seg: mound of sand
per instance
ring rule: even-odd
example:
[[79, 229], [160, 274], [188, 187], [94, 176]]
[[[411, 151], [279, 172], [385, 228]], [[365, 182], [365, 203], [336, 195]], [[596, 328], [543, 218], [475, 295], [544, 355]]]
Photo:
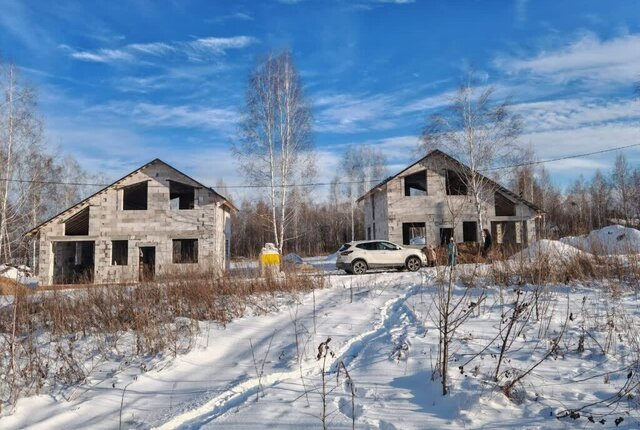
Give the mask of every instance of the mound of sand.
[[564, 243], [585, 251], [596, 254], [615, 255], [635, 254], [640, 253], [640, 231], [632, 228], [625, 227], [618, 225], [612, 225], [601, 229], [592, 231], [590, 234], [581, 236], [570, 236], [559, 239]]

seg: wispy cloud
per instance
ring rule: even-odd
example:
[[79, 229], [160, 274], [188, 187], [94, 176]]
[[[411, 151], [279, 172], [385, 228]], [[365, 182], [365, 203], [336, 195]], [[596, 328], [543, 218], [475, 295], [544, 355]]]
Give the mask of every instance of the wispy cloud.
[[524, 125], [527, 130], [553, 130], [573, 128], [608, 123], [623, 123], [636, 122], [640, 117], [640, 102], [628, 99], [616, 100], [617, 99], [607, 100], [586, 98], [582, 99], [571, 98], [515, 104], [512, 109], [524, 119]]
[[28, 3], [17, 1], [3, 1], [1, 6], [2, 10], [0, 14], [0, 31], [13, 37], [33, 52], [42, 52], [47, 50], [51, 46], [55, 46], [49, 30], [34, 24], [30, 7]]
[[420, 150], [420, 138], [416, 135], [403, 135], [385, 138], [367, 142], [365, 144], [381, 151], [385, 156], [390, 164], [389, 169], [392, 174], [402, 169], [412, 162], [419, 158]]
[[382, 3], [402, 4], [408, 4], [415, 3], [415, 0], [374, 0], [375, 2]]
[[235, 20], [242, 21], [252, 21], [254, 20], [253, 16], [247, 13], [241, 12], [237, 12], [230, 14], [217, 16], [212, 18], [205, 19], [205, 22], [212, 23], [219, 23], [227, 21]]
[[232, 107], [222, 108], [188, 105], [171, 105], [152, 103], [114, 102], [89, 108], [87, 112], [93, 114], [108, 115], [112, 117], [121, 117], [125, 116], [131, 121], [140, 125], [158, 127], [167, 127], [212, 130], [223, 134], [233, 132], [238, 120], [238, 110]]
[[70, 57], [77, 60], [95, 62], [108, 63], [122, 61], [133, 61], [142, 58], [162, 57], [168, 55], [175, 55], [184, 56], [193, 61], [199, 61], [210, 55], [220, 56], [232, 49], [240, 49], [258, 42], [255, 38], [248, 36], [225, 37], [207, 37], [184, 42], [161, 42], [128, 44], [118, 48], [103, 48], [95, 50], [77, 50], [66, 45], [60, 45], [60, 48], [66, 51]]
[[558, 81], [583, 80], [604, 82], [629, 83], [637, 79], [640, 68], [640, 34], [632, 34], [606, 40], [602, 40], [592, 34], [587, 34], [558, 49], [551, 51], [543, 51], [530, 58], [523, 58], [501, 57], [495, 61], [496, 66], [509, 73], [520, 73], [524, 72]]
[[346, 133], [353, 133], [366, 130], [380, 130], [392, 128], [395, 124], [392, 113], [395, 100], [393, 96], [388, 94], [374, 95], [335, 94], [328, 96], [319, 97], [315, 100], [316, 112], [315, 130], [319, 132]]
[[429, 110], [436, 109], [444, 106], [451, 101], [452, 97], [455, 95], [455, 91], [447, 91], [439, 94], [426, 96], [409, 102], [395, 111], [397, 114], [401, 114], [419, 112], [425, 112]]
[[[522, 135], [520, 139], [525, 145], [531, 143], [541, 158], [547, 158], [601, 150], [637, 142], [640, 135], [640, 127], [633, 124], [603, 124], [583, 127], [541, 131], [531, 131]], [[640, 151], [635, 150], [637, 155]]]
[[446, 105], [454, 94], [454, 90], [447, 90], [432, 95], [420, 96], [405, 90], [398, 90], [385, 93], [373, 94], [356, 94], [342, 93], [319, 96], [314, 99], [314, 105], [316, 109], [316, 118], [315, 130], [319, 132], [344, 133], [353, 133], [376, 130], [387, 130], [409, 122], [413, 123], [416, 118], [408, 118], [407, 115], [422, 114]]
[[516, 25], [522, 25], [526, 21], [527, 17], [527, 12], [528, 0], [515, 0], [515, 21]]

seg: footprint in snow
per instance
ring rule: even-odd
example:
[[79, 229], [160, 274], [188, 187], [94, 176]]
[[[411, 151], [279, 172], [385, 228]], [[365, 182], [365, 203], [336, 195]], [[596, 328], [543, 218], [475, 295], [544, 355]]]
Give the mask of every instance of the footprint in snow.
[[379, 423], [379, 430], [397, 430], [397, 427], [390, 423], [383, 420], [380, 420]]
[[356, 401], [354, 406], [352, 410], [351, 398], [343, 397], [338, 397], [335, 401], [337, 409], [346, 417], [351, 420], [354, 414], [356, 419], [362, 416], [363, 410], [363, 406]]

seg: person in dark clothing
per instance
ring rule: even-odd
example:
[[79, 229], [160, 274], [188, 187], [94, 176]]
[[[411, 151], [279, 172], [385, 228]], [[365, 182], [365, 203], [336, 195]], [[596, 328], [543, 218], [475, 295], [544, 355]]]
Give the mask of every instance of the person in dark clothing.
[[448, 246], [448, 266], [452, 267], [456, 266], [458, 254], [458, 249], [453, 237], [451, 237]]
[[482, 252], [482, 256], [486, 258], [492, 245], [492, 237], [490, 231], [487, 229], [483, 229], [484, 235], [484, 244]]

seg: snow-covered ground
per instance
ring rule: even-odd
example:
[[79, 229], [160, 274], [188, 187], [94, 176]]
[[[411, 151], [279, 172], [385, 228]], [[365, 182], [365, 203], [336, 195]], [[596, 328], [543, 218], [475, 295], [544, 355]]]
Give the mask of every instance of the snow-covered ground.
[[[503, 379], [526, 370], [548, 355], [517, 387], [516, 401], [506, 398], [492, 380], [500, 345], [495, 341], [518, 293], [513, 289], [456, 287], [454, 297], [460, 297], [466, 291], [476, 303], [483, 293], [486, 297], [459, 330], [452, 345], [451, 394], [443, 398], [438, 380], [431, 381], [438, 350], [438, 335], [434, 302], [439, 278], [435, 268], [413, 273], [395, 272], [350, 276], [335, 272], [327, 277], [327, 287], [301, 296], [280, 296], [270, 313], [239, 318], [225, 327], [202, 321], [196, 343], [188, 353], [158, 360], [128, 359], [115, 353], [109, 360], [84, 363], [90, 378], [78, 387], [58, 387], [49, 394], [20, 399], [14, 412], [0, 418], [1, 429], [225, 428], [238, 429], [272, 428], [277, 429], [321, 428], [322, 363], [316, 359], [319, 344], [331, 337], [326, 367], [327, 428], [351, 428], [351, 396], [342, 371], [337, 381], [337, 367], [342, 361], [355, 383], [355, 427], [368, 429], [505, 428], [613, 428], [615, 418], [624, 418], [618, 428], [639, 428], [636, 386], [631, 396], [618, 397], [620, 389], [639, 382], [635, 373], [640, 351], [638, 294], [624, 289], [612, 296], [606, 284], [595, 287], [573, 286], [523, 287], [521, 295], [532, 307], [534, 295], [539, 298], [537, 307], [505, 353]], [[554, 417], [563, 410], [601, 402], [586, 408], [578, 419]], [[329, 267], [332, 256], [305, 261]], [[91, 350], [90, 341], [81, 340], [76, 348]], [[121, 342], [131, 342], [133, 338], [123, 335]], [[560, 337], [558, 349], [549, 350]], [[593, 414], [595, 425], [586, 420]]]

